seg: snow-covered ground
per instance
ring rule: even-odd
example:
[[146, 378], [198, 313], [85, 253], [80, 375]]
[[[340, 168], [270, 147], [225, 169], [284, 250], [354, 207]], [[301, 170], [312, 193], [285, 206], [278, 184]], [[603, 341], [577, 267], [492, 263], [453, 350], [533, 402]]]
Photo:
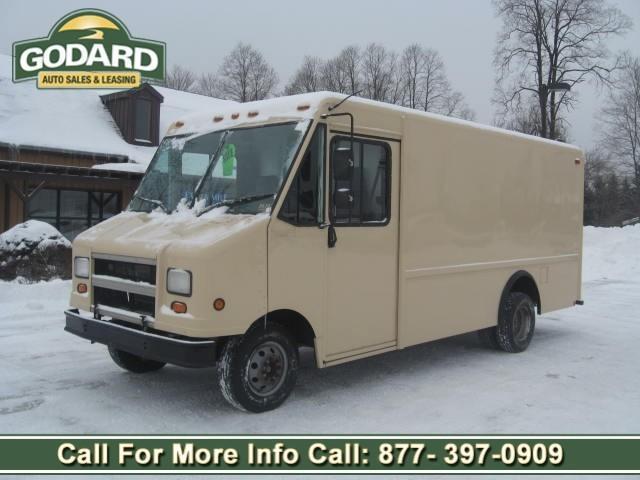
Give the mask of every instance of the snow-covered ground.
[[0, 433], [409, 433], [640, 433], [640, 347], [640, 225], [618, 229], [585, 228], [583, 306], [540, 317], [533, 343], [525, 354], [512, 355], [484, 349], [471, 334], [323, 370], [314, 369], [310, 350], [303, 353], [298, 384], [291, 398], [279, 410], [259, 415], [243, 414], [227, 405], [217, 387], [214, 369], [190, 370], [170, 366], [154, 374], [134, 375], [120, 370], [109, 358], [105, 348], [63, 332], [63, 311], [67, 305], [69, 282], [59, 281], [29, 285], [0, 282]]

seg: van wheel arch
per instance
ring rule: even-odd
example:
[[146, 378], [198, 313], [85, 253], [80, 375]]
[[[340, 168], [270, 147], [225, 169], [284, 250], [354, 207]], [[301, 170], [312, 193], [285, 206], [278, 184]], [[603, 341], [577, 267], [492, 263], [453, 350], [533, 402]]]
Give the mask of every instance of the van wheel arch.
[[278, 324], [287, 330], [295, 340], [299, 346], [303, 346], [314, 347], [315, 333], [309, 321], [301, 314], [295, 310], [287, 309], [280, 309], [269, 312], [265, 316], [258, 319], [250, 326], [248, 330], [261, 323], [266, 320]]
[[528, 271], [521, 270], [514, 273], [507, 282], [504, 288], [501, 296], [499, 305], [503, 305], [507, 298], [511, 293], [518, 292], [525, 294], [534, 302], [538, 314], [542, 314], [541, 297], [537, 285], [533, 277]]
[[[299, 346], [307, 346], [315, 349], [315, 332], [307, 319], [303, 315], [296, 311], [288, 309], [279, 309], [268, 313], [264, 316], [254, 321], [247, 329], [244, 334], [246, 335], [251, 329], [265, 322], [265, 319], [271, 322], [276, 323], [286, 329]], [[219, 360], [226, 344], [232, 339], [238, 336], [231, 336], [218, 338], [217, 360]]]

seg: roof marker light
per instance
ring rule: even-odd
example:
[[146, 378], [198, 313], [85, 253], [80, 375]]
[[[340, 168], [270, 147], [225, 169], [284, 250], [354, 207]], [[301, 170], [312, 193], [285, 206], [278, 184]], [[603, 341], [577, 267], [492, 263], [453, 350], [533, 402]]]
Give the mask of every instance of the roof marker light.
[[231, 116], [232, 119], [235, 120], [239, 118], [239, 113], [233, 113]]
[[223, 120], [224, 118], [224, 116], [214, 116], [213, 121], [215, 122], [219, 122]]
[[257, 116], [259, 112], [257, 111], [251, 111], [249, 112], [248, 113], [248, 117], [252, 118]]
[[179, 120], [177, 121], [176, 121], [174, 125], [175, 125], [176, 128], [182, 128], [180, 127], [184, 126], [184, 122]]
[[309, 109], [310, 107], [310, 105], [308, 104], [300, 104], [302, 105], [298, 105], [297, 108], [298, 111], [304, 111]]

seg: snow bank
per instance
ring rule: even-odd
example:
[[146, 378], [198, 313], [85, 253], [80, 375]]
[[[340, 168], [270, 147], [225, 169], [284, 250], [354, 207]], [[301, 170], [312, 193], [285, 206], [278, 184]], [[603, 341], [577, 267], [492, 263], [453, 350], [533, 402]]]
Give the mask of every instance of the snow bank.
[[611, 279], [630, 279], [640, 277], [640, 223], [632, 226], [607, 228], [589, 227], [584, 227], [583, 250], [583, 282]]
[[30, 220], [17, 226], [0, 235], [0, 279], [9, 280], [23, 278], [27, 281], [37, 281], [55, 278], [69, 278], [71, 274], [71, 243], [57, 230], [47, 223], [35, 220]]
[[0, 251], [11, 251], [15, 253], [31, 248], [43, 248], [53, 245], [59, 245], [70, 248], [71, 244], [58, 230], [49, 224], [38, 220], [29, 220], [25, 222], [17, 225], [0, 235]]

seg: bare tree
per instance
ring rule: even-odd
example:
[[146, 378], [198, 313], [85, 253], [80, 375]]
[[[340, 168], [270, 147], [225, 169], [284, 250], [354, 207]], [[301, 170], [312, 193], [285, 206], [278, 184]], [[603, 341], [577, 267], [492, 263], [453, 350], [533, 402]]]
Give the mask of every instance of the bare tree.
[[433, 49], [423, 47], [417, 44], [411, 44], [403, 51], [399, 65], [404, 83], [404, 105], [409, 107], [470, 120], [475, 119], [475, 113], [467, 106], [463, 94], [452, 89], [446, 73], [444, 63], [439, 53]]
[[361, 53], [358, 46], [352, 45], [346, 47], [335, 57], [325, 62], [322, 71], [322, 80], [323, 88], [340, 93], [350, 94], [359, 91], [361, 83], [361, 74], [360, 70], [361, 66]]
[[615, 160], [631, 170], [635, 186], [640, 189], [640, 58], [625, 54], [621, 60], [621, 67], [617, 74], [611, 91], [602, 110], [601, 121], [603, 128], [602, 140], [603, 145], [611, 154]]
[[362, 58], [362, 72], [363, 96], [374, 100], [387, 101], [389, 92], [391, 86], [395, 64], [395, 55], [383, 46], [375, 43], [371, 43], [365, 48]]
[[266, 98], [273, 94], [278, 82], [278, 77], [275, 71], [266, 61], [261, 53], [248, 44], [239, 43], [224, 59], [219, 74], [221, 85], [221, 92], [224, 98], [242, 102], [253, 101]]
[[183, 91], [192, 92], [196, 90], [196, 75], [191, 71], [179, 65], [174, 65], [167, 73], [163, 85], [169, 88]]
[[445, 99], [443, 114], [449, 116], [471, 121], [476, 120], [476, 114], [467, 104], [463, 94], [457, 91], [452, 91]]
[[220, 80], [215, 74], [209, 73], [204, 73], [198, 77], [195, 89], [196, 93], [212, 97], [221, 97], [221, 89]]
[[523, 96], [534, 96], [540, 112], [539, 136], [556, 139], [558, 134], [557, 127], [563, 110], [574, 104], [576, 100], [574, 92], [564, 91], [557, 93], [548, 86], [566, 82], [574, 91], [576, 86], [589, 79], [608, 83], [615, 66], [606, 61], [609, 55], [605, 42], [611, 36], [625, 33], [631, 26], [630, 20], [617, 8], [608, 4], [607, 0], [494, 0], [497, 15], [502, 18], [503, 24], [494, 56], [494, 62], [498, 70], [498, 85], [494, 101], [501, 106], [500, 114], [504, 117], [512, 113], [515, 106], [523, 104]]
[[420, 99], [420, 104], [416, 108], [420, 108], [425, 111], [430, 111], [440, 113], [446, 103], [451, 91], [450, 83], [446, 75], [443, 61], [438, 52], [432, 49], [426, 49], [422, 51], [424, 56], [423, 65], [423, 70], [420, 85], [421, 94], [418, 98]]
[[285, 87], [284, 91], [285, 95], [290, 95], [310, 92], [314, 92], [322, 90], [322, 74], [324, 67], [324, 62], [319, 57], [305, 56], [303, 62], [290, 81]]

